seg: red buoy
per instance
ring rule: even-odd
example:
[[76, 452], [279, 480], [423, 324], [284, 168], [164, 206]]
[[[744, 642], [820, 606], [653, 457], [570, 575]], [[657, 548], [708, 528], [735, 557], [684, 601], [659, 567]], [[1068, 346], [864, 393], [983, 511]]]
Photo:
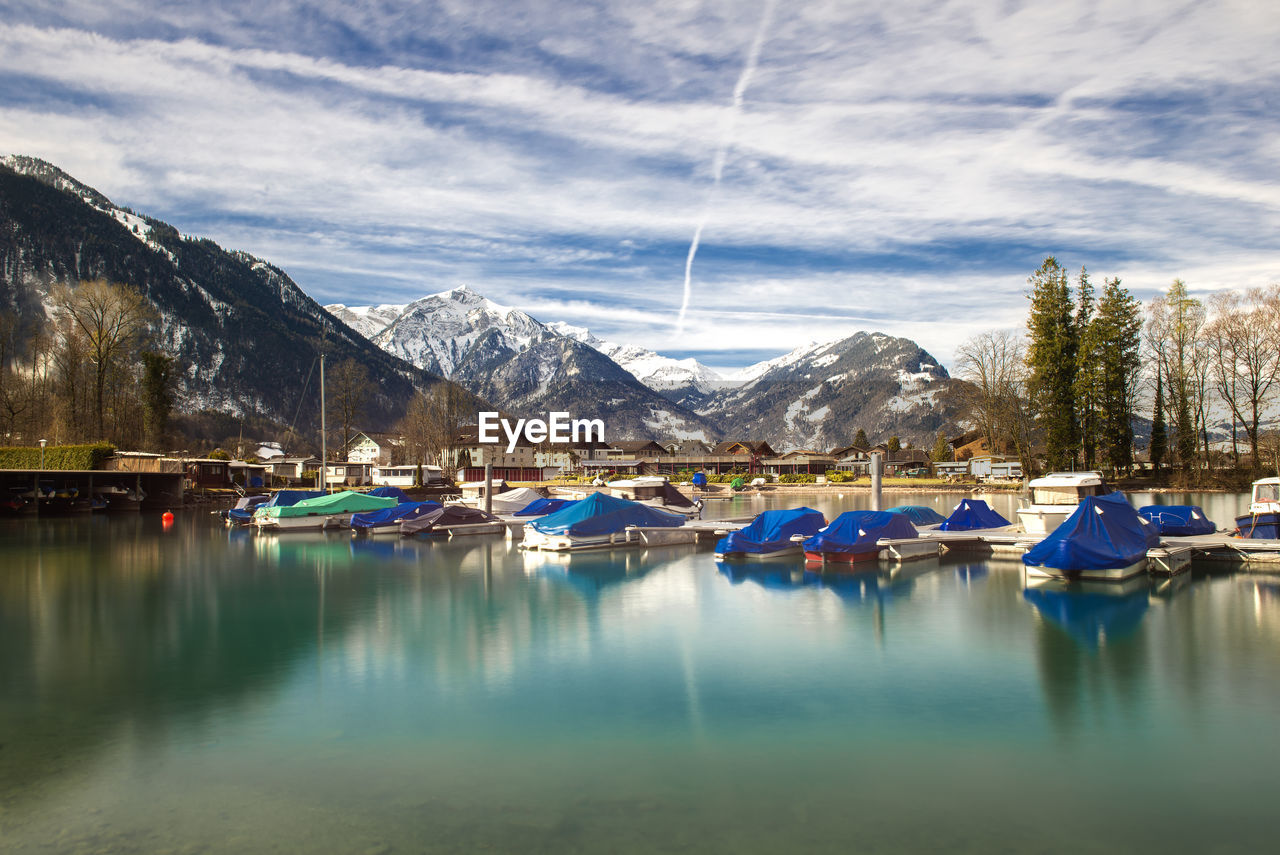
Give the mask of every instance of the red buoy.
[[162, 516], [162, 522], [168, 524], [173, 523], [174, 519], [174, 514], [170, 511], [166, 511]]

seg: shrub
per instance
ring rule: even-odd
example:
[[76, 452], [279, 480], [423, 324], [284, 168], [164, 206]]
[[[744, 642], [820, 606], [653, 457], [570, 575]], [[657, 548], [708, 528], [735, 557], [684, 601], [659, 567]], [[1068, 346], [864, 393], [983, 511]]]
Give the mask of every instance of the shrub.
[[[97, 444], [49, 446], [43, 449], [43, 468], [48, 469], [79, 470], [90, 470], [98, 468], [116, 452], [114, 446], [104, 443]], [[41, 469], [42, 449], [38, 447], [8, 447], [0, 448], [0, 469], [28, 469], [32, 470]]]

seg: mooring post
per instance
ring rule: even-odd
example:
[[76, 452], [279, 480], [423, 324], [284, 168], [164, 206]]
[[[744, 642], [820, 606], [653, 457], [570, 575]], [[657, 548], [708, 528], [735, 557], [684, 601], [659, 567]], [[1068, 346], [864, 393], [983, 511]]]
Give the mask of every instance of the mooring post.
[[485, 497], [484, 508], [486, 513], [492, 513], [493, 465], [491, 461], [485, 463], [485, 480], [484, 493]]
[[872, 511], [882, 511], [882, 476], [883, 460], [881, 452], [871, 452], [870, 457], [871, 495]]

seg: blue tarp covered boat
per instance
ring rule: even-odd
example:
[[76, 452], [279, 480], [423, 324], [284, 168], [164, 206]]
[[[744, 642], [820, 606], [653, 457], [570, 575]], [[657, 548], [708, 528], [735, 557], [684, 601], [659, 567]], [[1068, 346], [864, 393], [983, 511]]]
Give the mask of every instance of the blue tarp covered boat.
[[391, 486], [382, 486], [368, 492], [369, 495], [381, 498], [392, 498], [396, 499], [398, 503], [410, 503], [412, 501], [404, 491], [397, 487]]
[[821, 512], [805, 507], [795, 509], [765, 511], [757, 516], [747, 527], [729, 534], [718, 542], [715, 549], [716, 558], [735, 557], [744, 557], [757, 559], [795, 557], [803, 551], [801, 545], [791, 541], [793, 535], [813, 536], [827, 524]]
[[1021, 557], [1029, 575], [1054, 576], [1111, 581], [1121, 580], [1145, 571], [1148, 550], [1159, 545], [1159, 535], [1155, 526], [1144, 520], [1119, 492], [1104, 495], [1084, 497], [1075, 511], [1056, 529]]
[[1173, 536], [1191, 536], [1215, 533], [1217, 527], [1205, 514], [1199, 506], [1163, 505], [1144, 506], [1138, 510], [1139, 515], [1156, 526], [1158, 534]]
[[918, 528], [936, 526], [945, 521], [944, 517], [932, 508], [927, 506], [911, 505], [888, 508], [886, 512], [903, 514]]
[[683, 526], [687, 518], [682, 514], [671, 513], [637, 502], [597, 492], [556, 512], [526, 524], [521, 547], [560, 549], [577, 547], [607, 545], [613, 536], [624, 532], [628, 527], [651, 528], [669, 528]]
[[440, 503], [432, 501], [422, 502], [403, 502], [393, 507], [379, 510], [354, 514], [351, 518], [350, 526], [354, 533], [370, 535], [375, 534], [390, 534], [399, 535], [401, 522], [415, 519], [442, 507]]
[[878, 542], [881, 538], [894, 539], [907, 539], [919, 537], [917, 531], [905, 514], [861, 510], [843, 512], [833, 521], [803, 543], [806, 560], [845, 563], [877, 559], [880, 551]]
[[325, 494], [321, 491], [289, 490], [279, 490], [266, 502], [252, 508], [240, 509], [231, 509], [228, 513], [228, 522], [233, 525], [249, 525], [256, 511], [272, 507], [288, 507], [306, 499], [316, 498]]
[[579, 500], [545, 498], [541, 498], [531, 502], [523, 508], [515, 512], [512, 516], [539, 516], [551, 514], [573, 504]]
[[938, 528], [943, 531], [967, 531], [1007, 527], [1011, 525], [1009, 521], [989, 507], [985, 500], [963, 499]]
[[697, 472], [692, 477], [691, 482], [692, 486], [700, 489], [706, 487], [708, 482], [706, 474], [702, 472]]

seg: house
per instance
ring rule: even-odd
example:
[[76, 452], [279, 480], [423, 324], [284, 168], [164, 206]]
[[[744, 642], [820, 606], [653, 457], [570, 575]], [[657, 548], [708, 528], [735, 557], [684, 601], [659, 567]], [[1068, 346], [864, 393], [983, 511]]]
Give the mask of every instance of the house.
[[233, 483], [243, 486], [254, 488], [258, 488], [270, 485], [271, 473], [272, 468], [270, 464], [264, 463], [251, 463], [238, 460], [228, 462], [227, 467], [230, 479]]
[[338, 461], [325, 464], [325, 481], [327, 486], [354, 487], [371, 485], [371, 477], [372, 463], [353, 461]]
[[836, 459], [825, 452], [819, 452], [811, 450], [800, 449], [762, 460], [764, 471], [777, 475], [790, 474], [823, 474], [836, 467]]
[[314, 473], [318, 471], [321, 461], [315, 457], [293, 457], [271, 462], [272, 474], [274, 478], [284, 479], [288, 484], [294, 484], [306, 481], [310, 484], [314, 484], [316, 479]]
[[683, 439], [681, 440], [668, 440], [661, 443], [670, 457], [700, 458], [709, 455], [712, 447], [700, 439]]
[[188, 458], [185, 462], [185, 478], [193, 487], [214, 489], [230, 487], [230, 472], [228, 466], [230, 461], [210, 458]]
[[927, 471], [931, 464], [931, 458], [927, 451], [920, 449], [902, 449], [896, 452], [887, 452], [884, 459], [884, 473], [888, 476], [899, 476], [909, 471], [923, 468]]
[[358, 432], [347, 445], [346, 456], [349, 462], [389, 465], [394, 462], [398, 462], [395, 458], [401, 457], [404, 449], [403, 439], [395, 434], [384, 433]]
[[665, 447], [652, 440], [634, 441], [613, 441], [605, 450], [606, 459], [621, 460], [636, 460], [667, 456], [668, 452]]
[[371, 481], [376, 486], [412, 487], [417, 486], [439, 486], [445, 483], [442, 468], [437, 466], [396, 465], [373, 466], [371, 472]]
[[962, 477], [968, 474], [969, 470], [969, 461], [942, 461], [933, 463], [934, 473], [939, 477], [948, 477], [953, 478]]
[[988, 455], [973, 456], [968, 461], [970, 474], [980, 479], [1020, 479], [1022, 475], [1020, 462], [1016, 458], [1003, 455]]
[[484, 481], [486, 464], [493, 464], [493, 480], [522, 481], [538, 481], [552, 479], [574, 467], [577, 455], [572, 446], [544, 444], [540, 447], [529, 443], [521, 435], [509, 452], [505, 440], [497, 443], [480, 443], [478, 426], [469, 426], [457, 431], [453, 448], [445, 451], [446, 464], [455, 470], [457, 481]]

